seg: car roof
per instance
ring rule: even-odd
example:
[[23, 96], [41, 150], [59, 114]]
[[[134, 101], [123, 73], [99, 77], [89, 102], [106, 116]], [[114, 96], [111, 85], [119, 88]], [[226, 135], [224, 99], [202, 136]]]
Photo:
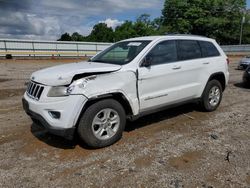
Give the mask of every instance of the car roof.
[[127, 39], [123, 41], [150, 41], [159, 40], [163, 39], [162, 40], [176, 39], [193, 40], [199, 40], [208, 41], [212, 41], [213, 39], [202, 36], [195, 35], [183, 34], [167, 34], [169, 35], [155, 36], [149, 36], [133, 38]]

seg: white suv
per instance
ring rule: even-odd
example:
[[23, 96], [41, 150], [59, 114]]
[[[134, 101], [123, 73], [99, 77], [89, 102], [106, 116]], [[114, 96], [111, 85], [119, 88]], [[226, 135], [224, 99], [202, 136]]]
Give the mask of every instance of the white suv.
[[23, 102], [23, 106], [27, 114], [36, 122], [38, 122], [46, 128], [51, 133], [70, 139], [77, 133], [82, 140], [89, 146], [95, 148], [108, 146], [114, 143], [121, 138], [126, 123], [126, 119], [134, 119], [146, 114], [154, 112], [177, 104], [181, 104], [192, 101], [197, 101], [205, 111], [214, 111], [219, 105], [221, 101], [223, 92], [228, 82], [229, 77], [228, 66], [228, 60], [226, 56], [215, 40], [199, 36], [185, 35], [168, 35], [164, 36], [159, 36], [135, 38], [122, 41], [115, 44], [93, 57], [88, 62], [84, 62], [61, 65], [37, 71], [31, 75], [31, 80], [24, 95]]

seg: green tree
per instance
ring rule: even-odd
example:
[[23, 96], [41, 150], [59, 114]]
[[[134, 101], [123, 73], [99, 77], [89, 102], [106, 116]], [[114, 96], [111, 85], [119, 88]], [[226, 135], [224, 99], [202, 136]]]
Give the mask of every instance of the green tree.
[[117, 27], [116, 26], [115, 33], [115, 41], [119, 41], [122, 40], [129, 38], [136, 37], [137, 35], [133, 25], [133, 22], [131, 21], [125, 21], [123, 24]]
[[242, 35], [243, 33], [242, 40], [242, 44], [250, 44], [250, 11], [247, 11], [245, 15], [244, 14], [245, 18], [245, 22], [243, 24], [243, 30]]
[[84, 41], [85, 39], [86, 38], [77, 32], [74, 32], [71, 36], [72, 41]]
[[125, 21], [122, 25], [118, 26], [115, 30], [115, 41], [118, 41], [130, 38], [137, 37], [154, 35], [158, 34], [156, 23], [160, 23], [158, 22], [152, 22], [149, 14], [142, 14], [137, 18], [135, 22], [129, 21]]
[[134, 28], [137, 34], [137, 36], [147, 36], [154, 35], [158, 34], [157, 29], [154, 24], [156, 24], [156, 22], [152, 21], [151, 22], [150, 15], [148, 14], [141, 14], [143, 15], [139, 16], [134, 24]]
[[114, 34], [113, 29], [107, 26], [107, 24], [103, 23], [100, 23], [96, 24], [93, 28], [93, 29], [90, 34], [87, 38], [88, 41], [97, 42], [113, 42], [114, 40]]
[[163, 20], [162, 17], [157, 17], [159, 18], [155, 18], [151, 23], [151, 26], [157, 31], [159, 31], [163, 24]]
[[137, 23], [142, 23], [146, 25], [146, 26], [150, 26], [151, 24], [150, 15], [148, 14], [143, 14], [139, 16], [136, 20]]
[[60, 39], [57, 40], [59, 41], [71, 41], [72, 39], [69, 33], [65, 33], [61, 35]]
[[163, 25], [165, 32], [174, 33], [186, 33], [202, 35], [210, 37], [217, 39], [220, 43], [225, 44], [236, 44], [238, 43], [240, 24], [242, 15], [242, 11], [246, 8], [246, 0], [166, 0], [162, 11]]

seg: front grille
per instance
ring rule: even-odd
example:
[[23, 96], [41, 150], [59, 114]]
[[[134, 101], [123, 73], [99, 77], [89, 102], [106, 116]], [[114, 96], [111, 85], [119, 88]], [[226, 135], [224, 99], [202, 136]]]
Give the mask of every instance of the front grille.
[[33, 82], [29, 82], [26, 92], [29, 97], [36, 100], [39, 100], [44, 89], [44, 86], [38, 84]]

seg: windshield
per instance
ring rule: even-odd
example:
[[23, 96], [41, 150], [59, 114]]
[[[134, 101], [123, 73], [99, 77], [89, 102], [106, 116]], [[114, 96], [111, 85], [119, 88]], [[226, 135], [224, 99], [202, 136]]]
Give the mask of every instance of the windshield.
[[105, 50], [91, 59], [90, 61], [96, 62], [100, 62], [113, 64], [122, 65], [126, 64], [130, 62], [147, 46], [151, 41], [127, 41], [125, 42], [120, 42], [113, 45], [109, 48]]

